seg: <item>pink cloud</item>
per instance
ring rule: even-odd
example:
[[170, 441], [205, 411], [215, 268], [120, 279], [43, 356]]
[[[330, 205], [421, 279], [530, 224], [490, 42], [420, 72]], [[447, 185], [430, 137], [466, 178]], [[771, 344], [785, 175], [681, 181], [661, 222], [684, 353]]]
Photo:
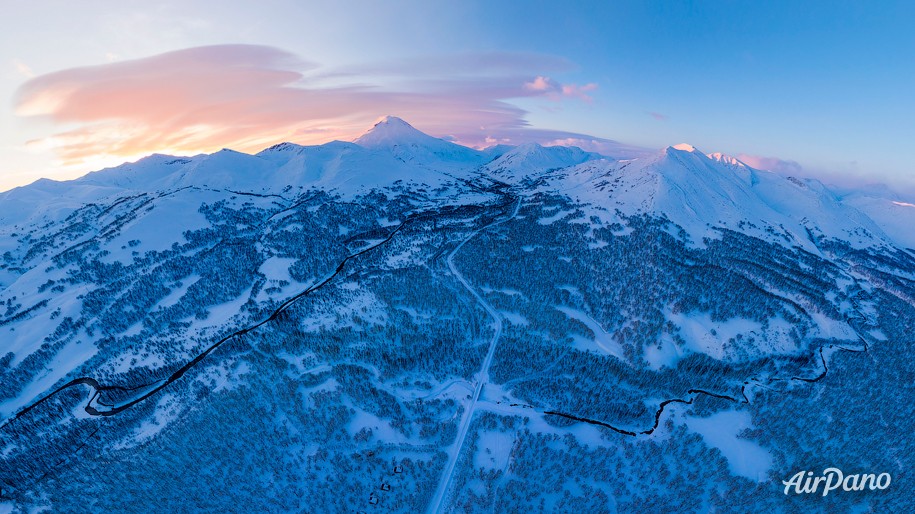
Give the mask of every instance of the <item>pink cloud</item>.
[[[67, 164], [79, 163], [100, 155], [127, 156], [156, 152], [188, 153], [207, 152], [226, 147], [252, 152], [282, 140], [306, 144], [321, 143], [333, 139], [352, 140], [381, 115], [397, 114], [432, 135], [451, 135], [460, 140], [479, 142], [488, 138], [499, 141], [524, 142], [539, 134], [528, 127], [525, 111], [508, 102], [513, 98], [576, 98], [589, 101], [588, 93], [598, 88], [595, 84], [561, 84], [541, 73], [566, 69], [569, 63], [556, 57], [505, 53], [468, 54], [413, 61], [329, 70], [276, 48], [254, 45], [222, 45], [184, 49], [146, 58], [64, 70], [30, 79], [18, 90], [14, 104], [19, 115], [46, 119], [57, 124], [60, 130], [30, 144], [53, 148]], [[550, 133], [547, 140], [560, 140], [581, 135]]]
[[660, 113], [654, 112], [648, 112], [647, 114], [656, 120], [661, 121], [666, 121], [669, 117], [666, 115]]
[[452, 140], [464, 145], [482, 149], [497, 144], [507, 144], [516, 145], [526, 143], [538, 143], [545, 146], [576, 146], [588, 151], [621, 159], [647, 157], [657, 153], [657, 149], [653, 149], [631, 145], [608, 139], [577, 133], [547, 129], [521, 128], [521, 129], [500, 131], [498, 137], [485, 135], [487, 131], [469, 131], [451, 136]]
[[544, 92], [557, 90], [560, 86], [548, 77], [541, 76], [537, 76], [533, 81], [525, 83], [524, 88], [531, 91]]
[[594, 82], [582, 85], [570, 84], [563, 85], [561, 89], [563, 96], [576, 98], [589, 103], [593, 100], [587, 93], [596, 90], [598, 86]]
[[755, 168], [771, 171], [784, 176], [790, 176], [800, 178], [811, 178], [826, 184], [835, 191], [842, 194], [853, 191], [879, 195], [910, 203], [915, 202], [915, 198], [909, 192], [915, 190], [915, 181], [905, 177], [890, 177], [880, 170], [868, 169], [861, 169], [856, 161], [833, 164], [828, 168], [813, 166], [803, 165], [795, 161], [774, 157], [766, 157], [740, 153], [736, 157], [746, 164]]
[[768, 157], [745, 154], [740, 153], [737, 158], [741, 161], [750, 166], [762, 170], [766, 170], [788, 175], [796, 175], [801, 173], [803, 169], [798, 162], [790, 160], [785, 160], [775, 157]]
[[543, 95], [552, 100], [556, 101], [560, 100], [564, 97], [576, 98], [586, 102], [591, 102], [592, 98], [587, 93], [595, 90], [599, 87], [594, 83], [590, 83], [582, 85], [572, 84], [562, 84], [546, 76], [537, 76], [532, 81], [524, 83], [524, 89], [528, 91]]

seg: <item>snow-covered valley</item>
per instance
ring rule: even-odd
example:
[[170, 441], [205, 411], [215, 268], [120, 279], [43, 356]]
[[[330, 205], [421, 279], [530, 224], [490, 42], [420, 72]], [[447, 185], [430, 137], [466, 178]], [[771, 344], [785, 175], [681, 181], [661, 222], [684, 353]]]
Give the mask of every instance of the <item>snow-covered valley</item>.
[[[912, 348], [915, 317], [915, 211], [905, 199], [871, 192], [843, 193], [821, 183], [753, 168], [735, 158], [678, 144], [643, 159], [620, 159], [570, 148], [533, 145], [471, 149], [423, 134], [399, 118], [387, 117], [356, 141], [307, 146], [283, 143], [251, 155], [228, 150], [190, 157], [156, 155], [68, 182], [41, 181], [0, 195], [0, 512], [21, 510], [90, 511], [184, 511], [192, 497], [195, 508], [208, 511], [303, 512], [655, 512], [811, 510], [806, 498], [781, 494], [788, 471], [836, 466], [885, 470], [902, 482], [912, 468], [911, 438], [901, 431], [915, 416]], [[912, 503], [898, 487], [873, 496], [827, 498], [812, 509], [894, 511]]]

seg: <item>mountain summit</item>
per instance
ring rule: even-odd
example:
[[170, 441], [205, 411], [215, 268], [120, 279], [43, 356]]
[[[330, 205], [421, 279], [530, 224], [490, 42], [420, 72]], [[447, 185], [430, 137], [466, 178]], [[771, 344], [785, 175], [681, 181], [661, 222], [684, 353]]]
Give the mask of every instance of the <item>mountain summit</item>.
[[459, 167], [482, 165], [486, 160], [485, 154], [476, 150], [425, 134], [400, 118], [392, 116], [386, 116], [368, 131], [353, 142], [358, 145], [371, 150], [387, 152], [393, 154], [398, 160], [423, 166], [444, 166], [450, 170]]
[[410, 144], [436, 144], [442, 140], [430, 136], [420, 131], [399, 117], [389, 115], [383, 118], [361, 136], [353, 142], [367, 148], [388, 148], [399, 145]]

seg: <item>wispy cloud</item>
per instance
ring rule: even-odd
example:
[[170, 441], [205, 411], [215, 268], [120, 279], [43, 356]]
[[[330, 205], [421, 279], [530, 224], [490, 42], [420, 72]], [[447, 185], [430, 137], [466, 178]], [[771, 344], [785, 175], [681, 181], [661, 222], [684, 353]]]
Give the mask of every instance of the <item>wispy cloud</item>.
[[653, 118], [658, 121], [665, 121], [669, 119], [669, 116], [656, 112], [651, 111], [646, 113]]
[[524, 110], [510, 103], [511, 99], [528, 98], [591, 100], [588, 94], [598, 87], [594, 84], [562, 84], [546, 76], [572, 67], [566, 60], [549, 55], [503, 53], [468, 54], [337, 69], [326, 68], [273, 47], [254, 45], [220, 45], [185, 49], [145, 58], [70, 69], [35, 77], [21, 87], [14, 102], [20, 116], [39, 117], [55, 122], [60, 130], [30, 144], [53, 148], [66, 164], [81, 163], [102, 155], [127, 157], [153, 152], [194, 153], [228, 147], [251, 152], [279, 141], [314, 143], [335, 139], [352, 140], [381, 115], [396, 114], [429, 133], [480, 146], [489, 140], [510, 142], [579, 140], [612, 143], [599, 138], [554, 131], [537, 131], [528, 126]]
[[577, 98], [586, 102], [591, 102], [592, 98], [586, 93], [597, 90], [598, 86], [594, 82], [582, 85], [572, 84], [566, 84], [562, 86], [561, 91], [564, 96], [569, 97]]
[[17, 72], [24, 77], [29, 78], [35, 77], [35, 74], [31, 67], [30, 67], [19, 59], [13, 59], [12, 63]]

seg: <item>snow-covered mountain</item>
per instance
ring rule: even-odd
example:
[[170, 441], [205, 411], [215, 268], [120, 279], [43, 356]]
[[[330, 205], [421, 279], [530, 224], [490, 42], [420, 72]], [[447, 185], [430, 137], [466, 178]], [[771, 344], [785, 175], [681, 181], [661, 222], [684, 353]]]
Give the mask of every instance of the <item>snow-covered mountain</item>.
[[396, 158], [409, 163], [432, 165], [439, 170], [444, 165], [453, 164], [460, 168], [481, 164], [485, 157], [484, 153], [422, 133], [401, 119], [393, 116], [387, 116], [376, 124], [368, 131], [353, 142], [358, 145], [381, 154], [393, 154]]
[[834, 191], [815, 180], [794, 178], [752, 168], [735, 158], [719, 153], [706, 155], [687, 144], [672, 145], [651, 158], [619, 161], [573, 147], [543, 147], [534, 143], [482, 152], [426, 135], [399, 118], [387, 116], [352, 143], [337, 141], [313, 147], [284, 142], [252, 155], [226, 149], [212, 154], [184, 158], [158, 154], [65, 183], [44, 180], [0, 194], [0, 221], [11, 224], [37, 213], [70, 212], [78, 206], [127, 191], [156, 191], [186, 187], [242, 190], [261, 193], [278, 192], [291, 187], [318, 187], [347, 197], [400, 182], [410, 187], [437, 188], [450, 181], [480, 176], [510, 183], [548, 175], [553, 188], [574, 193], [599, 208], [611, 205], [627, 213], [650, 212], [666, 215], [700, 240], [716, 227], [756, 226], [756, 236], [790, 238], [793, 244], [809, 245], [808, 229], [825, 237], [838, 238], [860, 245], [892, 244], [915, 248], [915, 237], [908, 228], [915, 219], [915, 210], [910, 203], [897, 200], [891, 191], [851, 193]]
[[[788, 177], [750, 167], [736, 159], [720, 154], [706, 155], [686, 143], [663, 149], [657, 157], [633, 161], [596, 161], [565, 170], [550, 185], [596, 207], [618, 209], [627, 214], [649, 212], [665, 216], [687, 231], [695, 241], [714, 236], [721, 227], [739, 231], [760, 238], [803, 247], [815, 252], [818, 238], [839, 239], [856, 247], [879, 246], [896, 246], [915, 249], [915, 237], [902, 227], [915, 220], [911, 217], [915, 212], [902, 212], [897, 219], [882, 215], [878, 223], [867, 214], [878, 214], [882, 211], [861, 201], [859, 197], [843, 198], [818, 181]], [[871, 202], [884, 208], [900, 207], [900, 202], [870, 197]]]
[[483, 169], [488, 175], [510, 182], [520, 182], [527, 178], [534, 178], [554, 170], [564, 168], [587, 161], [598, 159], [612, 159], [594, 153], [586, 152], [576, 147], [565, 147], [561, 146], [545, 147], [535, 143], [529, 143], [505, 150], [497, 157], [486, 164]]
[[[785, 497], [780, 482], [799, 470], [835, 466], [902, 477], [913, 464], [907, 434], [915, 415], [908, 392], [915, 316], [915, 205], [880, 189], [846, 191], [753, 168], [735, 158], [679, 144], [642, 159], [619, 160], [569, 147], [501, 146], [479, 151], [423, 134], [399, 118], [386, 117], [355, 141], [311, 146], [282, 143], [251, 155], [228, 150], [190, 157], [155, 155], [67, 182], [42, 181], [0, 194], [0, 509], [82, 511], [182, 511], [190, 508], [215, 511], [364, 511], [381, 508], [399, 512], [640, 511], [648, 504], [655, 511], [809, 510], [808, 497]], [[903, 487], [853, 499], [873, 511], [897, 511], [911, 501]], [[824, 502], [821, 510], [843, 510], [848, 496]], [[810, 447], [833, 460], [810, 461]]]

